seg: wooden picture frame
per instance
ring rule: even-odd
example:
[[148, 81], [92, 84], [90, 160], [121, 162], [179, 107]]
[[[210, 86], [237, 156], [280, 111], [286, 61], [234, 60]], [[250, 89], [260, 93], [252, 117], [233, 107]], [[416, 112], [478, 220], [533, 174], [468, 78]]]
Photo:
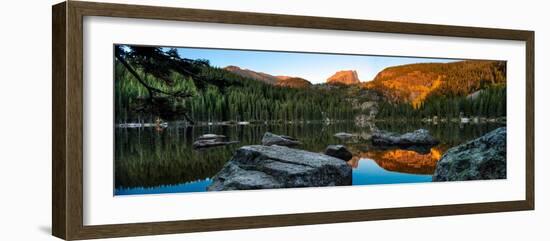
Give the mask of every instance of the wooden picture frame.
[[[468, 27], [332, 18], [222, 11], [86, 2], [68, 1], [52, 6], [52, 63], [53, 98], [52, 171], [52, 231], [54, 236], [68, 240], [179, 233], [302, 225], [438, 216], [528, 210], [534, 210], [534, 36], [532, 31]], [[243, 217], [142, 223], [102, 225], [88, 226], [83, 223], [83, 21], [83, 16], [101, 16], [121, 18], [135, 18], [182, 21], [305, 28], [407, 34], [524, 41], [526, 45], [525, 53], [526, 67], [526, 162], [525, 200], [481, 203], [361, 210]]]

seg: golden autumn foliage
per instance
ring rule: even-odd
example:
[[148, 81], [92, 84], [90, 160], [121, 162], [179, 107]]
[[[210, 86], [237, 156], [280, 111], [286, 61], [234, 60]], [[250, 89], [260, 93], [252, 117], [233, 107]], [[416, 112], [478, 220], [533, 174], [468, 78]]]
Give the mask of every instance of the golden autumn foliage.
[[464, 96], [489, 86], [504, 84], [506, 83], [506, 62], [501, 61], [469, 60], [446, 63], [424, 63], [396, 66], [387, 68], [377, 74], [373, 81], [368, 82], [363, 86], [366, 88], [377, 90], [391, 102], [405, 102], [417, 106], [431, 95], [438, 95], [450, 97], [457, 96]]

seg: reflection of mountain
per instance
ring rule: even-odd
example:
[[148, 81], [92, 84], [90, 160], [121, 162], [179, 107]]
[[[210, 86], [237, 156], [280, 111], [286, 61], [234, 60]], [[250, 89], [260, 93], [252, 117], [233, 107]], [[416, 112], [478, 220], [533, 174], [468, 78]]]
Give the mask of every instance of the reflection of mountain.
[[363, 158], [368, 158], [373, 160], [381, 167], [386, 170], [403, 173], [418, 174], [426, 174], [430, 175], [434, 173], [437, 162], [446, 149], [442, 146], [432, 147], [429, 153], [425, 154], [421, 154], [415, 151], [398, 149], [390, 150], [370, 150], [366, 152], [361, 152], [356, 154], [353, 159], [348, 162], [353, 168], [357, 168], [359, 160]]
[[372, 81], [366, 83], [365, 87], [379, 91], [387, 98], [392, 101], [405, 102], [416, 104], [420, 103], [431, 95], [458, 96], [465, 96], [479, 90], [491, 85], [502, 84], [506, 84], [506, 62], [502, 61], [490, 61], [472, 60], [447, 63], [426, 63], [412, 64], [389, 67], [378, 73]]

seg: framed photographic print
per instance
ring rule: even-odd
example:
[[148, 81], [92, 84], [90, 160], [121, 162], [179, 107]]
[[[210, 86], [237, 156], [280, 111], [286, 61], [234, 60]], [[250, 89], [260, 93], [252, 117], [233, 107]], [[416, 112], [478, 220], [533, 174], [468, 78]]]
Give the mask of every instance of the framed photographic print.
[[529, 210], [534, 209], [534, 31], [359, 20], [69, 1], [53, 6], [53, 195], [53, 235], [67, 240], [346, 222], [449, 215]]

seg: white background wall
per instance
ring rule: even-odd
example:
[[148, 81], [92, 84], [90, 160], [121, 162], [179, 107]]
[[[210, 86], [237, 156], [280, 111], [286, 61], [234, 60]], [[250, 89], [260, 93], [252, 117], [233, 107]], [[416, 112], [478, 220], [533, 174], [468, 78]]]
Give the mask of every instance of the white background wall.
[[[545, 135], [549, 134], [547, 124], [549, 112], [545, 103], [550, 100], [546, 91], [549, 86], [550, 74], [546, 68], [550, 63], [550, 29], [548, 25], [550, 18], [545, 1], [526, 0], [520, 1], [472, 1], [468, 0], [454, 1], [417, 1], [398, 0], [358, 1], [343, 0], [322, 2], [290, 0], [258, 1], [247, 0], [227, 1], [201, 0], [192, 1], [165, 0], [154, 1], [156, 5], [165, 4], [196, 8], [277, 13], [412, 22], [536, 30], [536, 144], [536, 204], [536, 211], [382, 221], [276, 228], [131, 238], [120, 240], [187, 240], [191, 241], [208, 240], [266, 240], [395, 240], [400, 239], [417, 240], [549, 240], [548, 225], [550, 221], [549, 187], [550, 177], [546, 172], [550, 169], [549, 161], [542, 151], [549, 145]], [[58, 1], [31, 0], [25, 1], [5, 1], [0, 9], [0, 129], [0, 240], [57, 240], [50, 236], [51, 224], [51, 63], [51, 13], [50, 6]], [[135, 3], [154, 2], [134, 0], [127, 2]], [[346, 203], [336, 197], [330, 201]]]

